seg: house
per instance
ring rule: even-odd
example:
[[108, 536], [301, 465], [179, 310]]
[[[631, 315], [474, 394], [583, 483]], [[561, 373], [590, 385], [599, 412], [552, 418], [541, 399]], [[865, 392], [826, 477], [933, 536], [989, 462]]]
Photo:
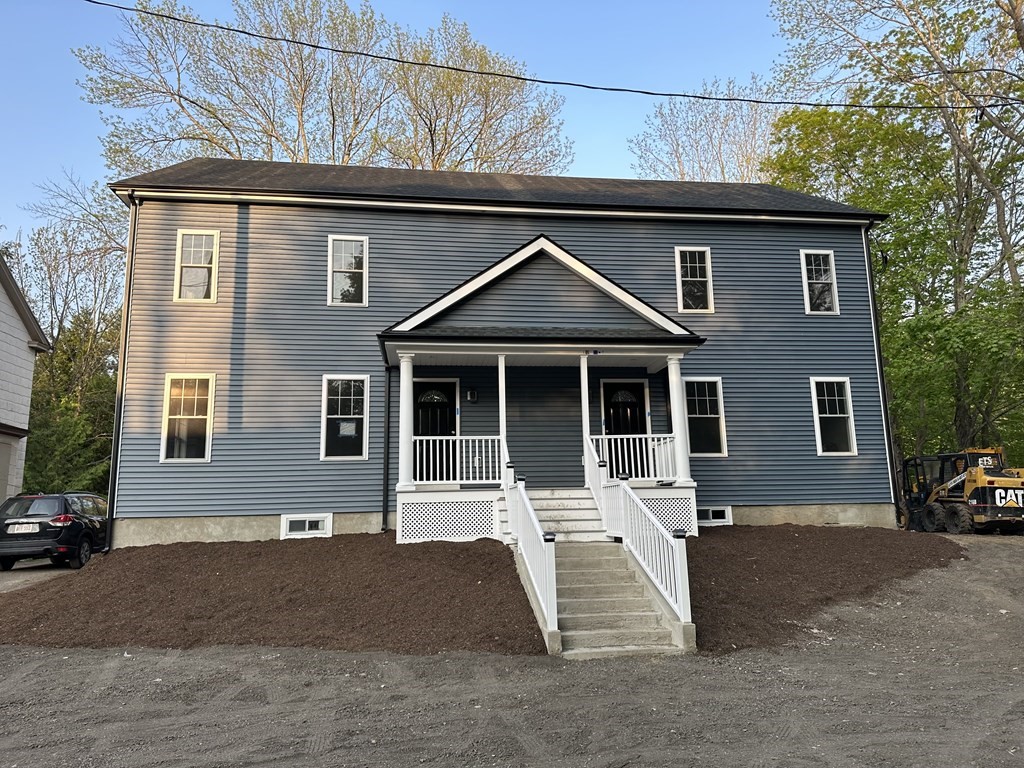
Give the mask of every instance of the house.
[[50, 344], [29, 306], [4, 259], [0, 255], [0, 501], [21, 491], [23, 478], [33, 376], [36, 354], [50, 350]]
[[799, 523], [893, 525], [893, 489], [866, 234], [881, 215], [765, 185], [564, 178], [197, 159], [111, 184], [130, 210], [131, 228], [111, 496], [117, 546], [188, 540], [263, 539], [397, 528], [399, 540], [511, 538], [524, 503], [552, 527], [573, 508], [590, 508], [591, 516], [561, 527], [567, 538], [608, 539], [620, 536], [629, 512], [604, 496], [626, 483], [632, 498], [667, 530], [697, 531], [697, 523]]

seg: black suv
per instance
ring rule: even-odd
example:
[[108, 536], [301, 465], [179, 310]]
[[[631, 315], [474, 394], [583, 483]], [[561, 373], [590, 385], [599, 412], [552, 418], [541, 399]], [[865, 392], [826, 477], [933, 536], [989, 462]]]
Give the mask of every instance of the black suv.
[[20, 559], [48, 557], [55, 564], [67, 563], [71, 568], [81, 568], [89, 561], [94, 551], [105, 546], [107, 534], [107, 503], [103, 498], [90, 493], [70, 492], [61, 494], [44, 495], [24, 494], [9, 498], [0, 507], [0, 570], [7, 571]]

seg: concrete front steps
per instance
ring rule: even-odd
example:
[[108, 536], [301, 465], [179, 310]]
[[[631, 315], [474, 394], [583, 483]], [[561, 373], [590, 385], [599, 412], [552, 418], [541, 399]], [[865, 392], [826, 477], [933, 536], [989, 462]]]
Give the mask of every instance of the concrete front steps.
[[542, 530], [556, 533], [557, 542], [605, 542], [609, 541], [593, 497], [588, 489], [536, 489], [528, 488], [527, 493], [536, 511]]
[[681, 648], [674, 644], [671, 630], [664, 626], [660, 609], [630, 566], [621, 545], [613, 542], [575, 542], [555, 543], [558, 625], [561, 633], [562, 655], [567, 658], [584, 659], [628, 655], [681, 653]]

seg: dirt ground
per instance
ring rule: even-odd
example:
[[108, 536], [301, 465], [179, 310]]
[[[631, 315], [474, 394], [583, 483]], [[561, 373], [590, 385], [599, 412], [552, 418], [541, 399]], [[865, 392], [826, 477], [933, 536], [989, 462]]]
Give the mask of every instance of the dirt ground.
[[[0, 603], [0, 643], [72, 647], [139, 647], [183, 649], [227, 644], [426, 654], [448, 651], [477, 651], [510, 654], [543, 654], [545, 649], [508, 548], [494, 541], [397, 545], [393, 535], [364, 534], [298, 541], [166, 545], [116, 550], [74, 575], [73, 601], [68, 600], [69, 584], [63, 580], [8, 594]], [[802, 633], [804, 621], [829, 604], [870, 594], [921, 569], [940, 567], [962, 555], [953, 539], [887, 530], [782, 525], [778, 526], [709, 528], [688, 543], [693, 611], [700, 651], [709, 655], [780, 644]], [[62, 611], [40, 611], [40, 605], [63, 605]]]
[[[615, 768], [631, 766], [1024, 766], [1024, 683], [1020, 654], [1024, 628], [1024, 537], [961, 537], [891, 534], [967, 548], [940, 567], [923, 570], [809, 615], [769, 647], [744, 648], [713, 656], [634, 658], [578, 662], [537, 655], [453, 652], [415, 656], [384, 652], [352, 652], [260, 646], [151, 650], [111, 642], [106, 649], [62, 649], [20, 645], [0, 646], [0, 768], [62, 765], [137, 768], [162, 765], [217, 766], [509, 766], [558, 765]], [[0, 597], [0, 610], [13, 597], [71, 583], [63, 579]], [[867, 558], [849, 577], [881, 567]], [[717, 538], [701, 535], [706, 553]], [[762, 617], [776, 612], [770, 604], [761, 608]]]

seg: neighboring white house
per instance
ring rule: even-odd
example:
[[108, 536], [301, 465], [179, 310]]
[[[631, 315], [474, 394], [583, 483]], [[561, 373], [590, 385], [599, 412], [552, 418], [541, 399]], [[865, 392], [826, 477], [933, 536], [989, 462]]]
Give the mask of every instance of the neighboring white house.
[[0, 256], [0, 500], [19, 492], [22, 486], [34, 366], [36, 353], [50, 350], [49, 343], [5, 261]]

